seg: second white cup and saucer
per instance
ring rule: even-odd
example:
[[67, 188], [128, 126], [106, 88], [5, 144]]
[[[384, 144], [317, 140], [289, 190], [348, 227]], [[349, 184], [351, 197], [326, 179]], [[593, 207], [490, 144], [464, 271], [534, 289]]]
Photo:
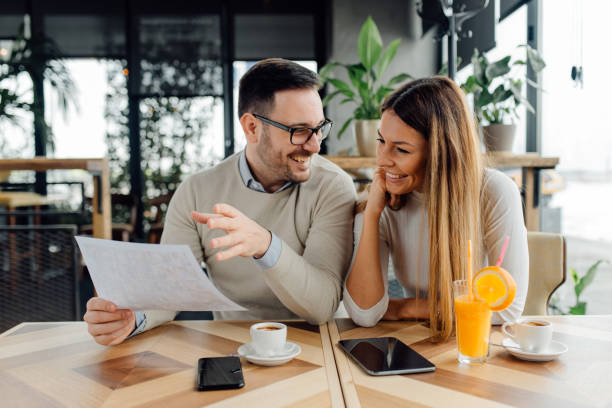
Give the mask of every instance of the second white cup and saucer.
[[251, 338], [252, 342], [241, 345], [238, 349], [238, 354], [254, 364], [265, 366], [275, 366], [287, 363], [301, 353], [301, 347], [295, 343], [286, 341], [287, 331], [286, 325], [274, 322], [263, 322], [252, 325], [250, 329]]
[[551, 361], [568, 351], [567, 346], [560, 342], [552, 340], [552, 324], [546, 320], [532, 319], [524, 319], [517, 322], [507, 322], [502, 325], [502, 332], [507, 336], [502, 342], [502, 346], [512, 355], [517, 358], [528, 361]]

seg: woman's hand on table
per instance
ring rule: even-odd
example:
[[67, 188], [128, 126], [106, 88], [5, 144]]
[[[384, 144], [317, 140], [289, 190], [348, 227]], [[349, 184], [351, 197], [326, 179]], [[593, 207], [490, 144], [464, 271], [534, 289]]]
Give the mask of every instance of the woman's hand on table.
[[114, 303], [98, 297], [93, 297], [87, 303], [87, 312], [82, 319], [88, 323], [88, 331], [98, 344], [109, 346], [119, 344], [124, 341], [135, 328], [135, 317], [133, 311], [126, 309], [118, 309]]
[[399, 299], [389, 299], [389, 304], [386, 312], [381, 319], [386, 320], [420, 319], [429, 319], [429, 305], [427, 299], [419, 298], [420, 299], [412, 298], [401, 298]]

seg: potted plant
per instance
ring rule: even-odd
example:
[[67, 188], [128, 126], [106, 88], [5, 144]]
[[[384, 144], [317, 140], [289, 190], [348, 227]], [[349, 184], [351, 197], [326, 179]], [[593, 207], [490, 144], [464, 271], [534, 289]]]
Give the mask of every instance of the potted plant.
[[574, 268], [570, 268], [570, 271], [574, 286], [574, 290], [576, 297], [576, 303], [567, 310], [563, 310], [560, 306], [558, 297], [552, 299], [548, 307], [556, 314], [563, 314], [584, 315], [586, 314], [587, 302], [579, 300], [582, 293], [593, 281], [598, 268], [603, 263], [609, 263], [609, 260], [600, 259], [590, 266], [587, 271], [583, 276], [579, 276], [578, 272]]
[[[511, 55], [494, 62], [489, 62], [486, 56], [475, 49], [471, 61], [473, 69], [473, 74], [467, 78], [466, 82], [461, 86], [467, 95], [473, 95], [473, 107], [482, 130], [483, 140], [488, 151], [511, 151], [516, 127], [514, 121], [518, 116], [518, 107], [524, 105], [528, 111], [535, 114], [535, 110], [522, 94], [524, 80], [514, 77], [512, 70], [513, 66], [530, 64], [534, 72], [539, 73], [546, 65], [541, 56], [530, 45], [526, 45], [526, 60], [512, 60]], [[534, 82], [527, 80], [528, 85], [539, 88]]]
[[[392, 41], [384, 51], [381, 37], [378, 29], [372, 18], [369, 16], [361, 28], [357, 44], [357, 51], [359, 58], [359, 62], [351, 64], [332, 62], [325, 65], [319, 73], [324, 83], [329, 83], [336, 89], [326, 96], [323, 101], [324, 107], [338, 95], [344, 98], [339, 104], [354, 103], [356, 107], [352, 115], [343, 124], [338, 134], [339, 139], [353, 121], [355, 125], [355, 133], [359, 154], [363, 156], [376, 156], [376, 134], [380, 120], [380, 106], [385, 97], [393, 90], [392, 86], [413, 77], [404, 73], [392, 77], [387, 83], [381, 84], [380, 81], [386, 69], [395, 56], [400, 42], [399, 38]], [[330, 76], [333, 70], [339, 66], [346, 70], [350, 83]]]

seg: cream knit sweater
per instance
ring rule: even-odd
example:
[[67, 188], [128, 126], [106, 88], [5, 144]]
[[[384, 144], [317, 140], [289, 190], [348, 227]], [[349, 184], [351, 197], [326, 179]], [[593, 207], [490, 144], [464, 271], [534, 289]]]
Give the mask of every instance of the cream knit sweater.
[[[341, 300], [342, 284], [352, 255], [352, 236], [353, 212], [356, 195], [352, 180], [346, 173], [329, 161], [317, 155], [311, 158], [311, 178], [275, 194], [257, 192], [246, 187], [240, 177], [237, 153], [212, 168], [191, 176], [180, 185], [172, 199], [167, 214], [161, 242], [165, 244], [185, 244], [190, 247], [197, 260], [206, 264], [209, 276], [217, 288], [229, 298], [249, 310], [245, 312], [214, 312], [215, 319], [245, 320], [250, 319], [281, 319], [302, 318], [311, 323], [323, 323], [331, 318]], [[212, 230], [192, 220], [190, 211], [211, 212], [215, 203], [225, 203], [231, 205], [278, 236], [282, 241], [282, 251], [277, 264], [263, 271], [251, 258], [238, 257], [225, 261], [216, 261], [215, 254], [223, 249], [210, 248], [210, 239], [226, 234], [220, 230]], [[147, 311], [144, 331], [175, 318], [175, 312]]]
[[[395, 275], [406, 292], [407, 297], [415, 297], [418, 290], [421, 298], [426, 298], [428, 293], [429, 273], [428, 219], [423, 195], [413, 191], [404, 207], [397, 211], [393, 211], [386, 207], [381, 215], [379, 226], [380, 238], [380, 260], [385, 286], [385, 292], [382, 298], [369, 309], [362, 309], [353, 300], [348, 290], [344, 289], [344, 306], [354, 322], [361, 326], [374, 326], [382, 317], [387, 310], [389, 299], [387, 291], [388, 283], [387, 267], [391, 256]], [[527, 232], [524, 224], [521, 198], [516, 184], [506, 175], [496, 170], [487, 168], [483, 188], [482, 206], [483, 238], [479, 244], [482, 257], [478, 261], [478, 269], [495, 262], [501, 251], [506, 236], [510, 237], [508, 248], [502, 265], [513, 277], [517, 287], [515, 299], [506, 310], [493, 313], [493, 324], [500, 324], [506, 321], [513, 321], [521, 316], [525, 304], [529, 280], [529, 256], [527, 244]], [[363, 212], [355, 217], [354, 233], [355, 249], [358, 245], [363, 227]]]

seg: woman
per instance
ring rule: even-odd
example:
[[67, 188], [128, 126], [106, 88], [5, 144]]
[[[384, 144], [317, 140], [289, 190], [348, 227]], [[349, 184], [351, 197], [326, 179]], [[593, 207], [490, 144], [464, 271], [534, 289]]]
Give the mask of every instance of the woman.
[[[498, 323], [519, 317], [524, 306], [528, 283], [528, 250], [520, 194], [512, 180], [499, 171], [483, 168], [480, 147], [472, 116], [462, 91], [455, 83], [445, 77], [433, 77], [410, 82], [391, 94], [383, 104], [377, 151], [377, 165], [366, 203], [359, 204], [354, 227], [356, 249], [344, 290], [344, 305], [355, 323], [364, 326], [373, 326], [380, 320], [429, 319], [433, 338], [447, 339], [453, 331], [452, 280], [465, 279], [467, 268], [467, 243], [470, 238], [474, 243], [475, 271], [495, 261], [500, 254], [506, 235], [511, 238], [502, 266], [512, 274], [517, 284], [516, 298], [510, 308], [493, 314], [493, 322]], [[391, 254], [395, 275], [409, 295], [406, 299], [389, 299], [387, 292], [387, 272], [389, 255]]]

